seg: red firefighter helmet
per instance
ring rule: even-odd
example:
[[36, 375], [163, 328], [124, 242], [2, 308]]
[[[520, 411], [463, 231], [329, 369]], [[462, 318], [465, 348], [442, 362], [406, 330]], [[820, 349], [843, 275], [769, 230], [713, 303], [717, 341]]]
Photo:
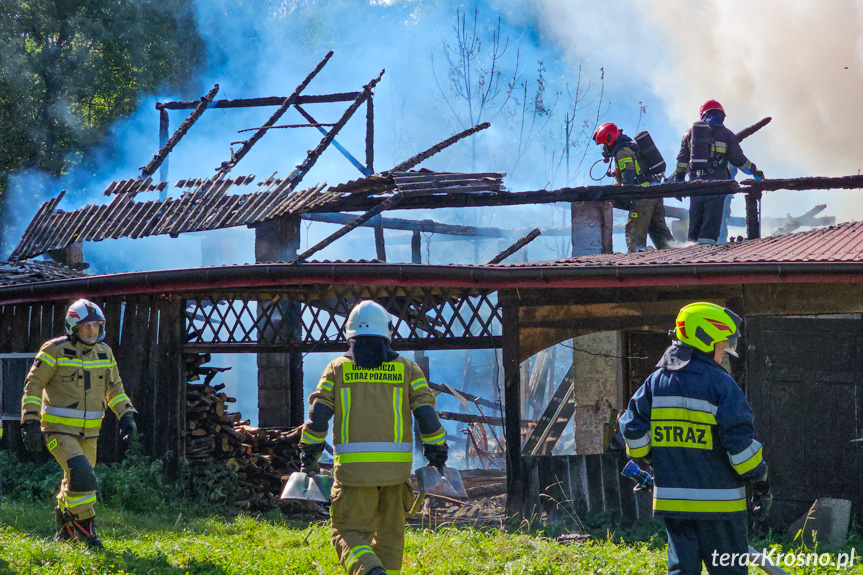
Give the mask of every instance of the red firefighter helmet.
[[705, 113], [711, 110], [719, 110], [725, 116], [725, 112], [723, 107], [717, 100], [712, 99], [703, 103], [700, 108], [700, 116], [703, 117]]
[[622, 130], [617, 127], [614, 123], [605, 123], [597, 129], [593, 137], [594, 140], [597, 145], [602, 145], [604, 144], [610, 146], [615, 142]]

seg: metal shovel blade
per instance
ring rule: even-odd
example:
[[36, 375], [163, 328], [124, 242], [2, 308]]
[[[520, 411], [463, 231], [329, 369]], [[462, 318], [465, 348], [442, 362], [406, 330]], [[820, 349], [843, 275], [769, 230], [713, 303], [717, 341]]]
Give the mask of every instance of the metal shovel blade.
[[328, 476], [322, 475], [316, 475], [310, 476], [305, 473], [299, 472], [294, 472], [289, 478], [279, 499], [286, 500], [312, 501], [324, 503], [329, 502], [329, 494], [332, 481]]
[[453, 498], [462, 499], [468, 498], [462, 479], [457, 469], [449, 467], [443, 467], [439, 472], [437, 468], [431, 466], [428, 466], [417, 469], [416, 474], [419, 492], [435, 495], [440, 495]]

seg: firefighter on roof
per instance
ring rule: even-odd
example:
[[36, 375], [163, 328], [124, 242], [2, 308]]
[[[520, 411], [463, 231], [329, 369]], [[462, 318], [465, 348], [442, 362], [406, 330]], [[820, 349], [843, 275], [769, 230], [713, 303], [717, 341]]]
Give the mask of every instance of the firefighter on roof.
[[65, 319], [65, 336], [50, 340], [42, 345], [27, 376], [22, 401], [22, 435], [25, 448], [31, 451], [41, 451], [44, 444], [63, 469], [63, 478], [57, 499], [58, 505], [55, 511], [58, 529], [55, 540], [80, 540], [92, 547], [102, 547], [94, 525], [97, 480], [93, 467], [96, 461], [97, 442], [106, 406], [110, 408], [119, 419], [121, 439], [129, 443], [136, 435], [135, 410], [123, 387], [112, 350], [102, 342], [105, 336], [105, 317], [98, 305], [81, 298], [68, 308]]
[[752, 513], [756, 520], [764, 521], [772, 501], [761, 444], [755, 439], [752, 410], [738, 383], [719, 365], [726, 353], [736, 357], [736, 347], [740, 334], [741, 318], [731, 311], [711, 303], [699, 302], [682, 307], [677, 318], [673, 343], [666, 351], [653, 373], [633, 396], [619, 422], [629, 456], [651, 461], [654, 472], [653, 510], [655, 516], [664, 519], [668, 537], [668, 573], [674, 575], [701, 574], [703, 560], [712, 575], [747, 574], [747, 567], [738, 563], [731, 566], [714, 565], [716, 554], [737, 553], [738, 558], [744, 557], [748, 551], [746, 483], [753, 485]]
[[[683, 182], [688, 170], [691, 180], [728, 180], [733, 179], [728, 165], [735, 166], [744, 173], [752, 176], [756, 179], [763, 179], [764, 175], [744, 154], [735, 133], [724, 126], [725, 112], [721, 104], [715, 100], [709, 100], [700, 107], [701, 121], [695, 123], [684, 135], [678, 155], [675, 173], [669, 179], [673, 182]], [[713, 196], [691, 197], [690, 202], [690, 217], [688, 237], [690, 241], [706, 244], [717, 244], [723, 219], [726, 195]]]
[[413, 447], [412, 416], [416, 419], [424, 446], [424, 454], [430, 464], [441, 468], [446, 461], [448, 448], [445, 442], [445, 432], [435, 410], [435, 401], [424, 375], [417, 364], [397, 354], [390, 346], [392, 331], [389, 314], [382, 306], [370, 301], [362, 301], [350, 312], [346, 325], [346, 333], [350, 346], [350, 352], [328, 364], [315, 391], [310, 397], [309, 417], [304, 424], [300, 446], [303, 472], [312, 473], [318, 470], [317, 460], [323, 450], [329, 419], [333, 417], [334, 475], [331, 504], [332, 540], [341, 563], [350, 575], [392, 575], [400, 573], [403, 558], [405, 517], [414, 499], [410, 480]]
[[[649, 186], [654, 180], [641, 156], [638, 145], [613, 123], [606, 123], [599, 127], [593, 137], [596, 144], [602, 146], [602, 156], [612, 162], [613, 173], [616, 185], [632, 185]], [[627, 248], [629, 252], [645, 251], [648, 234], [657, 249], [665, 249], [672, 246], [673, 239], [665, 221], [665, 209], [662, 198], [633, 200], [628, 206], [629, 214], [625, 229]]]

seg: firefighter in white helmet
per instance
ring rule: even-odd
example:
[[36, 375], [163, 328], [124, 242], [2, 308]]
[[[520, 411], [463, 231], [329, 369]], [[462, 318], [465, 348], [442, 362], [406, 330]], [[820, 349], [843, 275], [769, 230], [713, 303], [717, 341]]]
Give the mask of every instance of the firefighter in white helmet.
[[350, 575], [383, 575], [400, 572], [404, 546], [404, 520], [414, 498], [409, 476], [412, 468], [413, 436], [412, 414], [417, 421], [424, 447], [424, 455], [432, 466], [442, 467], [446, 461], [448, 448], [445, 442], [445, 431], [436, 415], [434, 398], [423, 373], [416, 363], [397, 354], [390, 346], [392, 331], [389, 313], [377, 303], [362, 300], [349, 314], [345, 331], [351, 350], [327, 366], [315, 391], [310, 397], [309, 417], [304, 424], [300, 446], [303, 472], [312, 473], [318, 470], [317, 460], [323, 450], [329, 419], [334, 416], [334, 482], [331, 502], [332, 540], [341, 562]]
[[102, 547], [94, 525], [97, 480], [93, 467], [96, 461], [97, 442], [106, 406], [119, 418], [121, 440], [127, 443], [133, 440], [137, 432], [134, 416], [136, 411], [124, 390], [112, 349], [102, 342], [105, 336], [105, 317], [98, 305], [81, 298], [68, 308], [65, 319], [65, 335], [51, 340], [42, 345], [27, 376], [22, 402], [22, 431], [24, 446], [31, 451], [41, 451], [44, 443], [64, 472], [55, 510], [58, 531], [54, 539], [82, 541], [92, 547]]

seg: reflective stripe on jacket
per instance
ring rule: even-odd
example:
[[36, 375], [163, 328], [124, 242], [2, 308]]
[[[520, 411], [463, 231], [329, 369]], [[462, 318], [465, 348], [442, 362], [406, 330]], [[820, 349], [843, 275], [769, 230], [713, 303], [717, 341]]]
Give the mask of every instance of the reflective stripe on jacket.
[[100, 343], [90, 346], [74, 344], [65, 336], [48, 341], [41, 347], [27, 376], [22, 401], [22, 423], [31, 420], [41, 421], [41, 428], [47, 433], [61, 433], [90, 438], [98, 436], [105, 410], [109, 406], [119, 419], [127, 413], [137, 413], [125, 392], [112, 351], [107, 345]]
[[[333, 410], [334, 477], [337, 482], [349, 486], [374, 486], [394, 485], [405, 481], [410, 477], [413, 455], [413, 430], [411, 412], [423, 406], [435, 407], [434, 397], [418, 364], [401, 356], [370, 370], [360, 368], [348, 357], [343, 356], [329, 363], [309, 403], [319, 402]], [[314, 431], [307, 423], [303, 428], [301, 444], [324, 443], [328, 430]], [[440, 444], [444, 443], [445, 431], [440, 425], [435, 431], [422, 435], [422, 442]]]
[[[731, 376], [706, 354], [675, 344], [666, 352], [659, 369], [652, 374], [630, 400], [628, 408], [619, 421], [629, 456], [636, 458], [652, 457], [655, 485], [653, 506], [655, 515], [694, 519], [726, 519], [730, 514], [746, 512], [744, 480], [762, 474], [766, 468], [763, 462], [761, 445], [755, 438], [752, 410], [743, 392]], [[665, 360], [678, 351], [684, 351], [688, 361]]]

